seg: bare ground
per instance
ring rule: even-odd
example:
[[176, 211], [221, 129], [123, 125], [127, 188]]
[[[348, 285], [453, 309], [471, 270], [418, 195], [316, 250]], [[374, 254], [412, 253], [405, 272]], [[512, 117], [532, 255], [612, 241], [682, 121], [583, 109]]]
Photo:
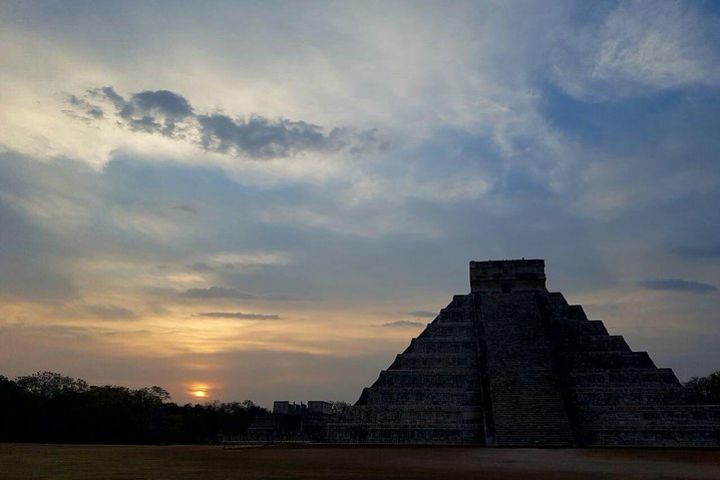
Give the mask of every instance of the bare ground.
[[106, 480], [125, 479], [172, 480], [219, 479], [267, 480], [274, 479], [421, 479], [528, 479], [532, 478], [573, 479], [720, 479], [720, 450], [688, 449], [492, 449], [461, 447], [450, 448], [436, 447], [360, 447], [348, 448], [328, 446], [296, 447], [256, 447], [250, 448], [203, 446], [111, 446], [0, 444], [0, 478], [4, 480], [48, 479], [89, 479]]

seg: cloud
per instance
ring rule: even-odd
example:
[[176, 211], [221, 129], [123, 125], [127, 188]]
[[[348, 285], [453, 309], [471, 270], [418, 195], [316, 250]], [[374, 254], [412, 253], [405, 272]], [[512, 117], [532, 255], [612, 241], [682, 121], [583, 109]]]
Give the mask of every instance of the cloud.
[[692, 281], [677, 279], [659, 279], [655, 280], [647, 280], [638, 282], [639, 285], [650, 290], [671, 291], [697, 293], [708, 293], [715, 292], [718, 290], [716, 286], [710, 284]]
[[212, 286], [208, 288], [192, 288], [182, 293], [182, 296], [192, 298], [229, 298], [250, 299], [257, 298], [257, 296], [231, 288], [219, 286]]
[[257, 295], [242, 291], [235, 288], [231, 288], [220, 286], [212, 286], [208, 288], [191, 288], [182, 293], [181, 296], [189, 298], [219, 299], [224, 298], [245, 299], [249, 300], [253, 299], [262, 300], [298, 300], [299, 298], [290, 296], [280, 295]]
[[200, 262], [198, 262], [191, 265], [192, 270], [202, 273], [214, 271], [215, 269], [214, 267], [206, 263]]
[[[90, 99], [109, 100], [115, 108], [116, 113], [129, 129], [136, 131], [143, 131], [147, 133], [158, 133], [171, 137], [177, 134], [181, 122], [192, 116], [193, 110], [189, 103], [184, 97], [168, 90], [144, 91], [133, 94], [127, 101], [111, 87], [105, 87], [87, 91], [87, 95]], [[69, 104], [79, 106], [86, 114], [96, 109], [101, 110], [98, 106], [84, 99], [78, 101], [76, 96], [70, 95]]]
[[327, 134], [323, 127], [303, 121], [295, 121], [284, 118], [269, 119], [255, 113], [247, 117], [227, 115], [223, 113], [196, 114], [192, 106], [184, 96], [168, 90], [142, 91], [131, 95], [127, 100], [116, 92], [112, 86], [88, 90], [82, 98], [75, 95], [68, 95], [67, 103], [76, 110], [65, 112], [86, 122], [105, 118], [103, 107], [97, 103], [110, 103], [114, 108], [115, 118], [118, 124], [133, 131], [157, 134], [179, 140], [188, 140], [208, 151], [256, 159], [269, 159], [289, 157], [308, 152], [336, 152], [345, 151], [356, 154], [389, 148], [389, 141], [380, 138], [377, 129], [360, 131], [350, 128], [333, 128]]
[[245, 313], [242, 312], [207, 312], [203, 313], [199, 313], [198, 316], [217, 318], [237, 319], [248, 320], [276, 320], [280, 319], [280, 316], [276, 314]]
[[4, 183], [15, 180], [11, 170], [5, 168], [7, 157], [0, 154], [0, 178], [0, 188], [0, 299], [22, 299], [38, 301], [55, 301], [73, 298], [78, 295], [77, 288], [65, 267], [63, 256], [57, 254], [57, 247], [60, 237], [36, 222], [23, 209], [3, 199], [10, 197]]
[[190, 214], [197, 214], [197, 209], [191, 205], [184, 204], [180, 204], [175, 206], [174, 205], [173, 209], [184, 212]]
[[420, 322], [418, 322], [401, 320], [382, 324], [376, 326], [382, 327], [391, 328], [412, 328], [423, 327], [427, 324]]
[[422, 311], [412, 311], [408, 313], [410, 316], [422, 318], [433, 318], [437, 316], [437, 312], [428, 311], [424, 311], [420, 310]]
[[74, 107], [86, 115], [86, 117], [80, 116], [78, 117], [85, 120], [89, 120], [93, 119], [96, 120], [104, 118], [104, 113], [103, 109], [96, 105], [91, 104], [91, 103], [84, 99], [70, 94], [67, 98], [67, 103]]
[[681, 257], [691, 259], [713, 259], [720, 258], [720, 244], [711, 245], [703, 247], [687, 246], [679, 246], [673, 249], [672, 252]]
[[[160, 90], [156, 91], [144, 91], [139, 93], [133, 94], [129, 102], [126, 103], [122, 112], [123, 117], [129, 117], [135, 115], [158, 115], [173, 119], [183, 119], [193, 114], [192, 108], [187, 100], [182, 96], [167, 90]], [[116, 93], [115, 97], [120, 97]]]
[[133, 311], [126, 308], [112, 305], [86, 305], [82, 309], [94, 316], [104, 319], [108, 319], [112, 320], [136, 318], [136, 314]]
[[609, 4], [595, 9], [595, 15], [600, 21], [589, 24], [562, 38], [553, 53], [553, 65], [559, 83], [572, 95], [596, 99], [604, 99], [647, 95], [659, 90], [689, 86], [711, 85], [716, 87], [720, 82], [720, 70], [717, 65], [720, 58], [720, 50], [712, 39], [718, 21], [698, 6], [687, 2], [620, 2], [613, 8], [608, 8]]

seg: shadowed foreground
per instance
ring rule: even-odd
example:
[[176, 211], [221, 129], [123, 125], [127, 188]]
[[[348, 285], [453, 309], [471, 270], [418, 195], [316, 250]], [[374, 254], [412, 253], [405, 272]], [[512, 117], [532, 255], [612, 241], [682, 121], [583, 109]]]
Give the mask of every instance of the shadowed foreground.
[[558, 450], [455, 448], [404, 448], [273, 447], [229, 448], [205, 446], [101, 446], [0, 444], [0, 476], [5, 480], [36, 479], [244, 479], [365, 479], [372, 478], [395, 479], [435, 479], [440, 478], [479, 479], [516, 479], [539, 478], [574, 479], [626, 478], [637, 479], [668, 478], [720, 479], [720, 450], [652, 450], [648, 449]]

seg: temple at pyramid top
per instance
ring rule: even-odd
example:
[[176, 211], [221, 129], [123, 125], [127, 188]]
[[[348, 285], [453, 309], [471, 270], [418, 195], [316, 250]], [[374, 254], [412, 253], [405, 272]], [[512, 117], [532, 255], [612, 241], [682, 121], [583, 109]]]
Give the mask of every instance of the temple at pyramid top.
[[524, 291], [546, 291], [545, 262], [541, 259], [522, 259], [520, 260], [483, 261], [471, 261], [469, 271], [471, 292], [485, 292], [506, 293]]

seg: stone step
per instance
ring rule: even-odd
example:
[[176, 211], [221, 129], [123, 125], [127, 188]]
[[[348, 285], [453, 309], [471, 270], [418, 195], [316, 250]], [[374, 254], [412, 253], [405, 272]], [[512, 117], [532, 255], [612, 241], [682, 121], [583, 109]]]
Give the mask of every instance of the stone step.
[[408, 389], [401, 391], [395, 388], [381, 388], [380, 387], [370, 389], [362, 395], [364, 401], [363, 405], [373, 405], [385, 407], [390, 404], [399, 405], [428, 405], [441, 406], [445, 405], [452, 406], [481, 404], [480, 392], [457, 389], [437, 388]]
[[569, 353], [574, 352], [616, 351], [629, 352], [631, 351], [629, 347], [622, 336], [616, 335], [574, 335], [565, 337], [557, 343], [561, 352]]
[[471, 339], [475, 337], [475, 330], [472, 323], [468, 323], [458, 324], [458, 322], [454, 322], [450, 324], [436, 323], [429, 324], [422, 334], [418, 338], [428, 339], [429, 338], [451, 338], [460, 341]]
[[455, 411], [449, 410], [436, 412], [397, 410], [387, 410], [373, 409], [366, 412], [358, 412], [353, 414], [353, 419], [364, 422], [371, 423], [402, 424], [412, 425], [418, 427], [439, 423], [452, 423], [456, 425], [469, 425], [482, 424], [483, 420], [482, 415], [474, 414], [471, 415], [462, 411]]
[[474, 340], [460, 339], [456, 339], [440, 337], [440, 338], [427, 337], [425, 338], [415, 338], [403, 353], [474, 353], [477, 349], [477, 344]]
[[385, 387], [386, 388], [432, 388], [465, 389], [474, 385], [475, 381], [469, 380], [467, 372], [446, 373], [446, 372], [434, 374], [430, 372], [421, 374], [408, 374], [413, 371], [401, 371], [389, 370], [381, 373], [380, 377], [376, 381], [371, 388]]
[[649, 368], [655, 368], [654, 364], [650, 358], [647, 352], [607, 351], [600, 352], [563, 352], [559, 356], [564, 365], [571, 370], [581, 370], [586, 368], [601, 369]]
[[720, 406], [716, 405], [689, 405], [637, 405], [625, 406], [620, 410], [611, 405], [606, 406], [598, 405], [583, 405], [580, 410], [581, 414], [588, 418], [625, 419], [643, 418], [654, 419], [674, 418], [689, 421], [699, 420], [706, 421], [720, 422]]
[[679, 382], [671, 369], [665, 368], [625, 368], [621, 370], [610, 370], [602, 368], [584, 368], [581, 370], [570, 371], [566, 378], [569, 385], [574, 386], [612, 384], [666, 384], [679, 385]]
[[569, 394], [571, 402], [586, 406], [599, 405], [611, 405], [615, 406], [636, 405], [684, 404], [687, 400], [687, 395], [682, 387], [670, 387], [666, 386], [658, 387], [634, 387], [634, 388], [618, 386], [617, 388], [604, 389], [600, 388], [572, 389]]
[[455, 369], [462, 370], [468, 373], [479, 368], [480, 363], [476, 357], [470, 356], [459, 355], [451, 357], [435, 356], [431, 357], [423, 356], [409, 356], [403, 355], [397, 357], [387, 370], [401, 371], [404, 370], [413, 371], [424, 370], [433, 371], [433, 369]]
[[577, 320], [557, 318], [550, 320], [550, 326], [564, 335], [608, 335], [608, 332], [603, 322], [599, 320]]

